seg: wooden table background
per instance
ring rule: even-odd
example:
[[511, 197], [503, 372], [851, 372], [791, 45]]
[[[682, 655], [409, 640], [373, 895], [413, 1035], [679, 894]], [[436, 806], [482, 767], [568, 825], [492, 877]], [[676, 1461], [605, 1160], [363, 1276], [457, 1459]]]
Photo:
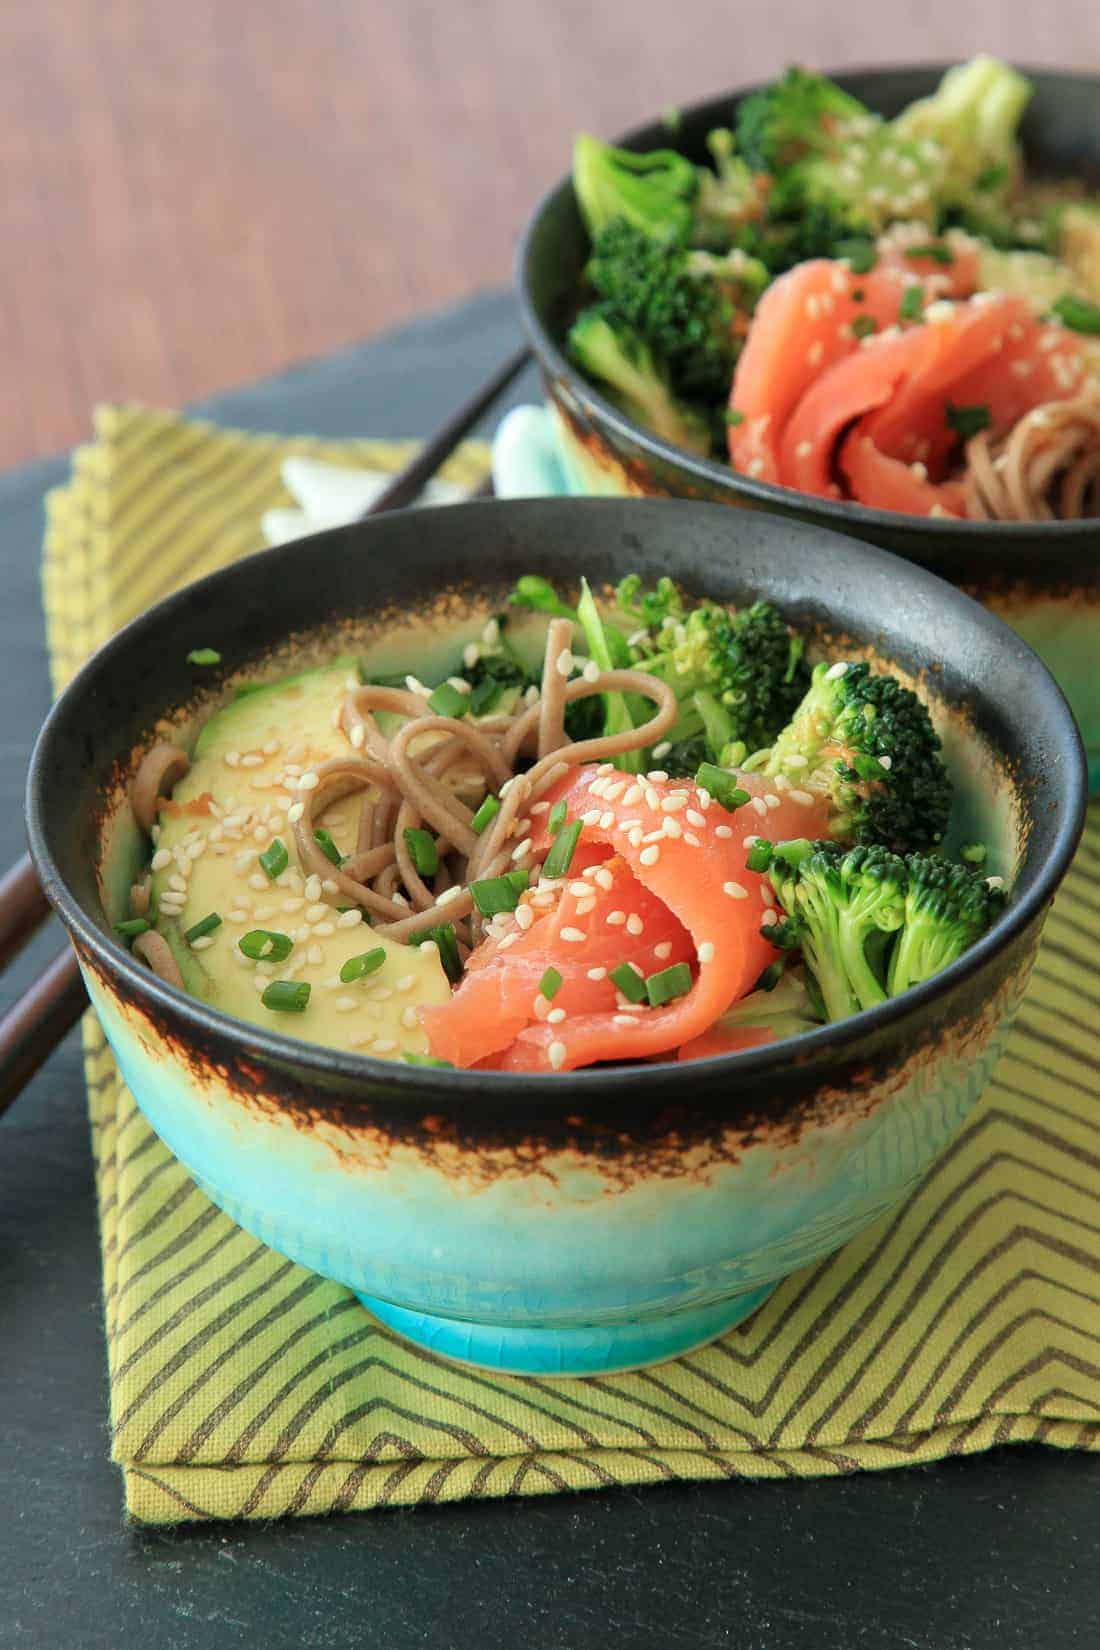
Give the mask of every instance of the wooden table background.
[[81, 439], [95, 400], [126, 397], [170, 405], [267, 373], [474, 290], [507, 282], [516, 232], [534, 200], [567, 166], [572, 133], [585, 126], [607, 136], [657, 110], [769, 74], [791, 59], [825, 65], [947, 58], [985, 49], [1035, 63], [1100, 68], [1100, 23], [1092, 0], [850, 0], [846, 8], [806, 0], [291, 0], [0, 0], [0, 339], [7, 391], [0, 399], [0, 467]]

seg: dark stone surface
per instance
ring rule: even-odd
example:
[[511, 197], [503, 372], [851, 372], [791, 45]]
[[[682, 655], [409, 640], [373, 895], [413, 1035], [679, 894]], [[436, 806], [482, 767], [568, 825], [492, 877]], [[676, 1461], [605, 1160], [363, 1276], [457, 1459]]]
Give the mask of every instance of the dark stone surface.
[[[1056, 1650], [1099, 1643], [1100, 1460], [1039, 1449], [1004, 1451], [933, 1467], [802, 1483], [686, 1486], [248, 1526], [210, 1526], [147, 1534], [125, 1527], [117, 1470], [108, 1462], [107, 1403], [93, 1191], [77, 1039], [71, 1037], [0, 1125], [0, 1650], [214, 1650], [246, 1644], [264, 1650], [328, 1650], [355, 1644], [389, 1650], [568, 1650], [601, 1645], [693, 1650]], [[201, 410], [221, 421], [282, 431], [397, 434], [425, 429], [515, 344], [515, 316], [508, 299], [489, 295], [388, 338], [211, 402]], [[0, 479], [2, 717], [0, 730], [0, 865], [21, 851], [22, 780], [31, 741], [49, 699], [37, 593], [42, 494], [67, 468], [57, 460]], [[61, 943], [52, 924], [3, 982], [2, 1006]]]

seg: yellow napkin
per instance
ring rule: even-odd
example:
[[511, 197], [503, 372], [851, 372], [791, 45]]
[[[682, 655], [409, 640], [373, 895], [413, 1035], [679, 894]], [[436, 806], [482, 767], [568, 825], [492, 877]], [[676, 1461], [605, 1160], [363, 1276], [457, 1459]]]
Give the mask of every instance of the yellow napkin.
[[[85, 1020], [86, 1065], [100, 1205], [114, 1457], [123, 1469], [129, 1513], [145, 1522], [273, 1516], [693, 1478], [789, 1478], [923, 1462], [1015, 1441], [1094, 1449], [1100, 1438], [1100, 1158], [1096, 1028], [1100, 994], [1100, 811], [1094, 808], [1088, 836], [1054, 911], [1019, 1024], [993, 1083], [961, 1136], [905, 1206], [832, 1257], [788, 1280], [755, 1316], [714, 1345], [644, 1373], [578, 1380], [520, 1379], [459, 1370], [388, 1335], [345, 1289], [304, 1271], [258, 1243], [213, 1207], [152, 1133], [123, 1085], [94, 1020]], [[288, 502], [277, 473], [289, 451], [382, 468], [400, 463], [408, 449], [388, 443], [293, 441], [228, 432], [131, 407], [99, 411], [94, 444], [77, 454], [71, 482], [49, 499], [44, 576], [53, 677], [60, 687], [88, 652], [145, 605], [179, 584], [259, 548], [261, 511]], [[452, 478], [472, 485], [485, 472], [486, 450], [471, 445], [448, 468]]]

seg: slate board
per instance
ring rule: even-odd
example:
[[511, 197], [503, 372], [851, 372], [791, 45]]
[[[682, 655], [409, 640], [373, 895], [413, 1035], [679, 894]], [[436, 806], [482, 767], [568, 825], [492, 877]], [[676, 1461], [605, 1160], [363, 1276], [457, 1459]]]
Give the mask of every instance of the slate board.
[[[78, 1043], [72, 1036], [0, 1125], [0, 1650], [216, 1650], [244, 1644], [263, 1650], [326, 1650], [353, 1645], [387, 1650], [569, 1650], [606, 1645], [683, 1650], [1052, 1650], [1100, 1643], [1100, 1459], [1037, 1449], [1002, 1450], [967, 1461], [819, 1482], [671, 1487], [246, 1526], [208, 1526], [148, 1534], [124, 1526], [119, 1478], [108, 1457], [105, 1357], [100, 1320], [98, 1248]], [[383, 338], [203, 404], [202, 415], [252, 429], [344, 435], [423, 433], [514, 347], [519, 330], [510, 298], [490, 293]], [[49, 702], [38, 585], [42, 493], [67, 473], [63, 457], [0, 478], [0, 801], [0, 865], [22, 851], [22, 779], [35, 730]], [[60, 944], [52, 924], [2, 983], [1, 1008]], [[533, 374], [513, 391], [512, 402], [532, 398]]]

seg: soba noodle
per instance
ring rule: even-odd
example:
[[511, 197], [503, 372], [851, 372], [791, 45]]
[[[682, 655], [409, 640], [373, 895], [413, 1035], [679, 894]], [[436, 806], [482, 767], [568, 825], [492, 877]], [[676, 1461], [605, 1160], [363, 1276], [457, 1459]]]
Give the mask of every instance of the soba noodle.
[[1100, 393], [1093, 391], [1076, 399], [1046, 403], [1021, 418], [1005, 436], [995, 439], [986, 431], [973, 438], [967, 445], [966, 498], [968, 517], [998, 521], [1071, 520], [1100, 515]]

